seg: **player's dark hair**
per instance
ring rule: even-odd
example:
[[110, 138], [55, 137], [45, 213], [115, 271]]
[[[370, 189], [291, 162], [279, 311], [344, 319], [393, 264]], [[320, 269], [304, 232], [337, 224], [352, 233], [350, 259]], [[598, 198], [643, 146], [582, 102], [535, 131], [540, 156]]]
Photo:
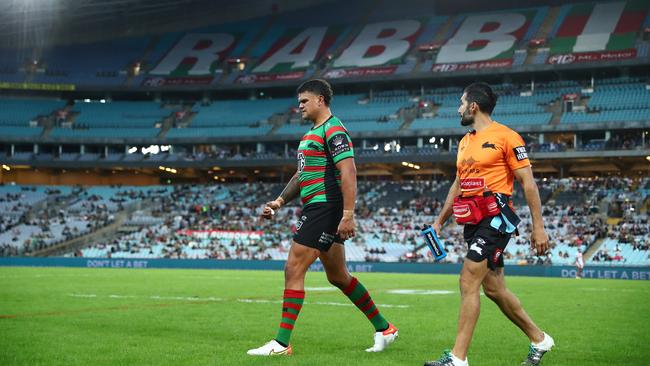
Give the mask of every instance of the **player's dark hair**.
[[305, 92], [310, 92], [316, 95], [322, 95], [326, 106], [329, 106], [333, 96], [333, 91], [331, 86], [326, 80], [320, 79], [312, 79], [301, 84], [297, 89], [297, 94]]
[[484, 82], [475, 82], [466, 87], [464, 90], [468, 104], [475, 102], [479, 107], [482, 112], [490, 115], [495, 108], [498, 97], [494, 93], [490, 86]]

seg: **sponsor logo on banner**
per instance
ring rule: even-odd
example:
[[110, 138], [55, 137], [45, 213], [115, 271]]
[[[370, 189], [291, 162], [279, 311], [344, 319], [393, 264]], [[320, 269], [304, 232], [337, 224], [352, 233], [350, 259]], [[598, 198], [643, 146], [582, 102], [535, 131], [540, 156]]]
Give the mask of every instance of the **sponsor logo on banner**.
[[242, 239], [250, 238], [251, 239], [260, 239], [264, 232], [262, 231], [241, 231], [219, 230], [180, 230], [176, 232], [178, 234], [190, 236], [201, 239], [210, 238]]
[[149, 87], [177, 86], [180, 85], [206, 85], [210, 84], [214, 80], [213, 76], [206, 76], [204, 77], [149, 77], [142, 81], [142, 86]]
[[305, 74], [305, 71], [297, 71], [293, 72], [274, 74], [251, 74], [239, 76], [235, 81], [235, 83], [244, 84], [250, 84], [263, 82], [267, 82], [289, 80], [295, 80], [303, 78]]
[[33, 90], [39, 90], [74, 91], [76, 87], [74, 84], [60, 84], [38, 83], [30, 83], [8, 82], [0, 82], [0, 89], [10, 89]]
[[437, 64], [433, 66], [432, 71], [435, 72], [454, 72], [470, 70], [474, 70], [496, 68], [511, 68], [513, 61], [512, 59], [506, 59], [504, 60], [491, 60], [478, 62], [468, 63], [457, 63]]
[[592, 52], [552, 55], [547, 60], [547, 64], [567, 64], [589, 62], [608, 61], [612, 61], [635, 58], [637, 54], [637, 49], [627, 49], [629, 50], [611, 51]]
[[351, 69], [340, 69], [330, 70], [325, 73], [322, 77], [329, 79], [345, 78], [350, 77], [360, 77], [378, 75], [390, 75], [394, 73], [397, 67], [396, 65], [390, 65], [392, 66], [376, 67], [357, 68]]
[[485, 184], [485, 179], [482, 177], [478, 178], [464, 178], [460, 180], [460, 187], [462, 191], [469, 191], [476, 190], [484, 188]]

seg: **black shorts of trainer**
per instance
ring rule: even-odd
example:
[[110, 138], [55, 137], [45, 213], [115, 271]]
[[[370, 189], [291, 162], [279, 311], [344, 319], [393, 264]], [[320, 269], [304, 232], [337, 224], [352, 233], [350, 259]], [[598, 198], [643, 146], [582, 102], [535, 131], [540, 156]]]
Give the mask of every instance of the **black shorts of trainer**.
[[293, 237], [293, 239], [296, 243], [320, 250], [324, 252], [328, 251], [333, 243], [345, 243], [336, 233], [343, 213], [343, 208], [341, 204], [321, 203], [313, 203], [304, 207], [301, 216], [296, 225], [297, 230]]
[[476, 225], [467, 224], [464, 228], [464, 238], [468, 245], [467, 258], [475, 262], [480, 262], [487, 259], [487, 265], [490, 270], [494, 270], [498, 267], [504, 267], [503, 252], [509, 241], [511, 234], [502, 234], [490, 225], [493, 217], [487, 217], [481, 221]]

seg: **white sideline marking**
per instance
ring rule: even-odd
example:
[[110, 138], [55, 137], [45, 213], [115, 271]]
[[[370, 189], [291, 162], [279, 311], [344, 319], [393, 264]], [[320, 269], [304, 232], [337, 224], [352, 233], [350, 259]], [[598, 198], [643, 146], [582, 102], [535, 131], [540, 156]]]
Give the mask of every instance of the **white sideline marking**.
[[[157, 300], [169, 300], [192, 301], [204, 301], [225, 302], [234, 301], [215, 297], [194, 297], [172, 296], [146, 296], [124, 295], [117, 295], [115, 294], [99, 296], [95, 294], [77, 294], [73, 293], [68, 295], [71, 297], [86, 298], [98, 298], [103, 297], [115, 299], [135, 298], [139, 298]], [[284, 302], [281, 300], [245, 299], [234, 299], [235, 302], [246, 303], [275, 304], [280, 304]], [[355, 306], [351, 303], [325, 302], [311, 302], [305, 301], [305, 304], [339, 306]], [[381, 304], [376, 304], [380, 307], [393, 308], [409, 308], [411, 305]]]
[[305, 287], [305, 291], [333, 291], [337, 290], [336, 288], [332, 287]]
[[411, 289], [397, 289], [393, 290], [388, 290], [387, 292], [392, 294], [411, 295], [442, 295], [453, 294], [454, 292], [453, 291], [443, 290], [431, 290]]
[[578, 289], [580, 290], [589, 291], [608, 292], [606, 291], [621, 292], [647, 292], [647, 290], [643, 289], [613, 289], [604, 287], [602, 288], [594, 288], [587, 287], [583, 288]]

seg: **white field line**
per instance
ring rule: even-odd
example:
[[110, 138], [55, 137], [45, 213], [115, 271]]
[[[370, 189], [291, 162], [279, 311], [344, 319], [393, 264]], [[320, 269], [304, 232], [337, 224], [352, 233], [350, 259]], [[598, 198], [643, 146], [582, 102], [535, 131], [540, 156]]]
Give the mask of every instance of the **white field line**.
[[[225, 302], [255, 303], [260, 304], [280, 304], [284, 301], [280, 300], [247, 299], [243, 298], [233, 299], [234, 300], [214, 297], [194, 297], [172, 296], [158, 296], [160, 295], [148, 296], [122, 295], [113, 294], [109, 295], [83, 294], [72, 293], [67, 295], [71, 297], [95, 299], [98, 298], [125, 299], [135, 298], [157, 300], [167, 300], [190, 301], [202, 301]], [[351, 303], [305, 301], [305, 304], [336, 306], [355, 306]], [[409, 305], [387, 304], [376, 304], [381, 307], [392, 308], [409, 308]]]

